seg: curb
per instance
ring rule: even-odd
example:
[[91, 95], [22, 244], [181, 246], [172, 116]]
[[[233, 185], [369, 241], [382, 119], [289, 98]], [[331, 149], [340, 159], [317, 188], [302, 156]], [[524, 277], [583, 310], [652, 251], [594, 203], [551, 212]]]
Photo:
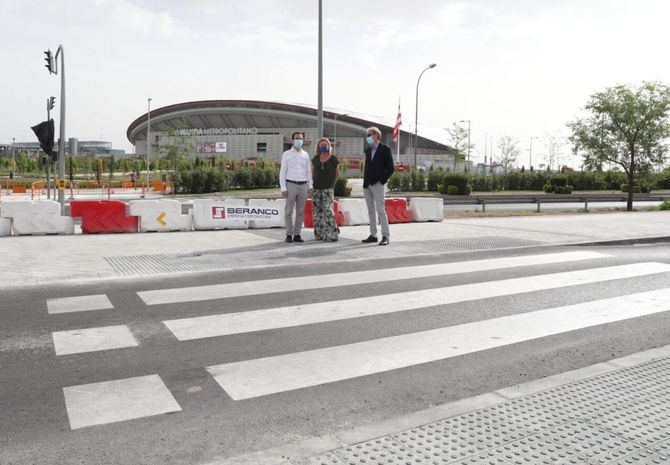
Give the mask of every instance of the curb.
[[222, 458], [207, 462], [203, 465], [237, 465], [268, 464], [289, 465], [291, 460], [305, 459], [313, 455], [320, 455], [339, 448], [351, 446], [410, 429], [418, 428], [424, 425], [498, 404], [560, 386], [647, 362], [662, 357], [670, 356], [670, 345], [636, 353], [620, 358], [543, 378], [525, 383], [500, 389], [468, 398], [440, 405], [409, 414], [365, 425], [331, 434], [304, 439], [298, 442], [229, 458]]
[[574, 244], [572, 245], [587, 246], [611, 246], [626, 245], [649, 244], [670, 243], [670, 236], [656, 236], [658, 237], [637, 238], [627, 239], [623, 239], [600, 241], [589, 242]]

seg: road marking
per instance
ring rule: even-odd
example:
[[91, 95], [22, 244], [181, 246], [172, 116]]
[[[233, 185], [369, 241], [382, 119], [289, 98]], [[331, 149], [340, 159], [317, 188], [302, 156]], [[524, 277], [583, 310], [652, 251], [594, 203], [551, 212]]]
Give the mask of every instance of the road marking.
[[120, 325], [118, 326], [96, 327], [92, 328], [55, 332], [53, 334], [54, 347], [56, 355], [64, 355], [114, 349], [135, 347], [139, 345], [126, 325]]
[[235, 400], [246, 399], [344, 380], [435, 361], [586, 328], [662, 312], [670, 311], [670, 287], [659, 290], [559, 307], [454, 326], [315, 350], [211, 366], [207, 369], [221, 387]]
[[164, 226], [168, 223], [164, 221], [164, 217], [166, 216], [166, 212], [164, 211], [162, 211], [156, 218], [156, 220], [162, 225]]
[[48, 299], [47, 302], [48, 314], [54, 314], [86, 311], [93, 310], [97, 310], [110, 309], [114, 308], [106, 295], [91, 295], [87, 296], [82, 296]]
[[647, 275], [670, 272], [670, 265], [652, 262], [557, 273], [495, 281], [483, 282], [368, 297], [234, 313], [212, 315], [163, 321], [167, 328], [181, 341], [249, 332], [289, 327], [418, 309], [434, 306], [524, 293]]
[[181, 411], [181, 408], [161, 379], [157, 374], [145, 376], [67, 387], [63, 388], [64, 397], [71, 428], [74, 429], [146, 417], [165, 413]]
[[154, 290], [138, 292], [139, 297], [148, 305], [192, 302], [271, 293], [334, 287], [393, 281], [435, 276], [441, 276], [481, 271], [589, 260], [608, 258], [610, 255], [585, 251], [559, 253], [499, 258], [450, 263], [342, 273], [252, 281], [193, 287]]

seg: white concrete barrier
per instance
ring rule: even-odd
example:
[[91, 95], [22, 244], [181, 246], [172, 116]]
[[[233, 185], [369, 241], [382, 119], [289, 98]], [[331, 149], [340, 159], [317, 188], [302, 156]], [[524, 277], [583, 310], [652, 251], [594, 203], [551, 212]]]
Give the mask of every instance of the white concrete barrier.
[[1, 218], [0, 216], [0, 236], [7, 236], [11, 235], [11, 224], [12, 222], [10, 218]]
[[338, 199], [339, 209], [344, 215], [344, 225], [350, 226], [353, 225], [360, 225], [369, 224], [369, 217], [366, 203], [364, 199], [340, 198], [342, 199]]
[[433, 221], [438, 222], [443, 221], [444, 215], [443, 198], [431, 198], [411, 197], [409, 204], [409, 208], [412, 213], [412, 218], [414, 222], [420, 222]]
[[186, 215], [182, 214], [182, 206], [179, 201], [171, 199], [160, 199], [156, 200], [134, 200], [129, 203], [129, 215], [140, 217], [140, 232], [154, 231], [158, 232], [173, 231], [190, 231], [192, 228], [192, 216], [190, 213]]
[[264, 199], [250, 199], [248, 205], [250, 207], [254, 207], [266, 210], [273, 210], [272, 212], [268, 211], [266, 212], [270, 214], [267, 219], [259, 219], [249, 220], [249, 228], [265, 228], [284, 227], [285, 225], [284, 217], [285, 199], [268, 200]]
[[18, 235], [31, 234], [74, 234], [74, 223], [72, 217], [60, 215], [60, 205], [58, 202], [49, 200], [36, 200], [34, 201], [12, 201], [2, 202], [0, 209], [0, 216], [12, 219], [12, 225], [13, 233]]
[[246, 203], [244, 199], [217, 200], [209, 199], [193, 199], [193, 225], [196, 230], [231, 229], [246, 229], [248, 226], [248, 221], [243, 219], [236, 218], [232, 218], [227, 213], [228, 208], [240, 207], [244, 207]]

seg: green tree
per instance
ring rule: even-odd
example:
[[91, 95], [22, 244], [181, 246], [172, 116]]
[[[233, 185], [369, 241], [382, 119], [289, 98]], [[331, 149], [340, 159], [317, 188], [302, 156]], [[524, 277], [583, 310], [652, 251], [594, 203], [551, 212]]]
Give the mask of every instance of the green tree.
[[505, 182], [507, 183], [508, 172], [514, 164], [518, 156], [519, 156], [518, 139], [508, 135], [503, 135], [500, 139], [498, 145], [499, 151], [499, 160], [504, 170]]
[[461, 126], [457, 123], [453, 123], [452, 128], [448, 128], [447, 131], [450, 136], [454, 150], [452, 153], [454, 160], [453, 170], [455, 173], [457, 162], [465, 160], [468, 151], [468, 147], [471, 151], [475, 145], [472, 144], [468, 145], [468, 128]]
[[627, 210], [631, 212], [633, 205], [633, 194], [636, 175], [642, 174], [650, 170], [653, 165], [660, 165], [666, 159], [668, 147], [665, 141], [670, 135], [670, 123], [668, 114], [670, 110], [670, 87], [664, 84], [653, 82], [644, 82], [641, 86], [634, 88], [624, 85], [612, 87], [591, 96], [585, 107], [587, 116], [569, 122], [568, 126], [572, 132], [570, 139], [575, 154], [582, 154], [586, 168], [601, 169], [604, 162], [620, 165], [627, 175], [628, 193]]

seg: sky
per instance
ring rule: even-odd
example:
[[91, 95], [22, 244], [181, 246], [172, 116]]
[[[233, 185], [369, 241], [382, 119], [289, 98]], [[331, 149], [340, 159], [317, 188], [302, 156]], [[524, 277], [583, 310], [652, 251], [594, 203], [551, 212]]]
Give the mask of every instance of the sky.
[[[533, 160], [542, 159], [547, 136], [567, 137], [566, 122], [580, 116], [589, 96], [610, 86], [655, 81], [670, 82], [670, 62], [668, 58], [670, 2], [662, 0], [323, 0], [324, 24], [324, 107], [375, 115], [394, 122], [400, 99], [404, 130], [414, 129], [416, 80], [423, 69], [433, 62], [438, 65], [422, 75], [419, 97], [419, 127], [449, 143], [447, 129], [456, 121], [470, 120], [474, 161], [483, 161], [486, 147], [506, 134], [519, 140], [520, 165], [527, 165], [530, 140], [533, 136]], [[47, 96], [60, 96], [60, 77], [47, 73], [42, 51], [62, 44], [65, 52], [67, 108], [66, 137], [111, 141], [114, 148], [134, 151], [125, 134], [130, 122], [147, 111], [147, 98], [152, 98], [152, 109], [194, 99], [256, 99], [317, 105], [317, 62], [318, 0], [0, 0], [0, 144], [34, 140], [30, 127], [45, 119]], [[566, 141], [562, 151], [566, 164], [577, 164]]]

